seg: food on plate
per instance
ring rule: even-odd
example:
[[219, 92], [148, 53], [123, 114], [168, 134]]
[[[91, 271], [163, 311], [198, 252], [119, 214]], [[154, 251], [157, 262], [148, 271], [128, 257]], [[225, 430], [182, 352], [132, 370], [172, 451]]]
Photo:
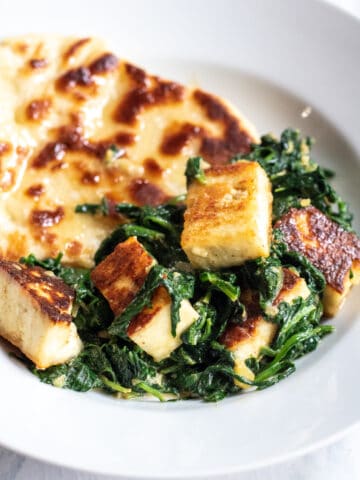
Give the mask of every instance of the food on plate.
[[169, 357], [172, 352], [182, 343], [181, 336], [198, 318], [199, 314], [196, 312], [187, 299], [182, 299], [179, 309], [179, 320], [176, 326], [176, 332], [175, 336], [172, 335], [171, 326], [171, 309], [172, 301], [169, 294], [164, 286], [159, 286], [154, 292], [151, 298], [151, 306], [146, 307], [130, 321], [127, 330], [127, 334], [130, 339], [153, 358], [157, 362]]
[[78, 391], [98, 389], [129, 399], [151, 394], [160, 400], [198, 398], [214, 402], [234, 393], [270, 387], [295, 371], [295, 360], [317, 348], [322, 338], [334, 329], [322, 317], [335, 315], [360, 275], [360, 242], [352, 228], [352, 213], [330, 184], [332, 173], [316, 164], [311, 157], [312, 140], [289, 128], [278, 139], [269, 134], [258, 138], [252, 126], [224, 100], [212, 94], [152, 75], [115, 55], [99, 39], [29, 36], [0, 42], [0, 185], [2, 234], [0, 238], [0, 334], [20, 349], [24, 363], [45, 383]]
[[230, 165], [214, 166], [206, 170], [206, 178], [203, 182], [193, 181], [189, 186], [187, 196], [187, 207], [184, 217], [184, 227], [181, 238], [181, 245], [194, 268], [217, 269], [239, 265], [243, 264], [247, 260], [269, 255], [270, 251], [271, 221], [271, 207], [272, 203], [271, 184], [264, 170], [258, 163], [242, 160]]
[[66, 362], [79, 354], [82, 347], [82, 343], [79, 337], [71, 314], [75, 296], [74, 290], [50, 272], [36, 266], [32, 267], [10, 261], [0, 260], [0, 287], [1, 297], [0, 320], [0, 335], [16, 346], [29, 358], [33, 361], [37, 368], [44, 369], [57, 364]]
[[355, 234], [345, 230], [339, 225], [313, 206], [300, 209], [292, 208], [283, 216], [279, 219], [275, 226], [283, 235], [285, 242], [291, 250], [301, 253], [313, 263], [324, 275], [326, 282], [326, 286], [323, 293], [324, 314], [328, 316], [334, 316], [342, 305], [352, 285], [360, 283], [360, 240]]
[[[28, 366], [43, 382], [79, 391], [97, 388], [124, 398], [152, 395], [160, 400], [197, 398], [215, 402], [236, 392], [267, 388], [295, 372], [295, 360], [316, 348], [323, 337], [333, 330], [333, 326], [322, 322], [324, 309], [329, 314], [327, 291], [329, 280], [325, 266], [331, 263], [333, 250], [317, 236], [320, 224], [343, 244], [339, 249], [343, 279], [354, 280], [356, 273], [358, 240], [351, 226], [352, 214], [329, 183], [330, 172], [318, 166], [311, 158], [311, 139], [301, 137], [299, 131], [286, 129], [279, 140], [268, 134], [252, 145], [249, 153], [236, 155], [221, 167], [211, 166], [198, 157], [189, 158], [184, 171], [189, 193], [172, 198], [160, 205], [154, 206], [112, 201], [105, 197], [99, 202], [74, 205], [75, 214], [81, 219], [90, 216], [95, 222], [111, 216], [118, 225], [101, 243], [94, 256], [95, 267], [85, 268], [66, 264], [61, 256], [42, 260], [31, 254], [21, 260], [24, 264], [50, 270], [75, 290], [74, 322], [84, 345], [82, 351], [73, 360], [45, 369]], [[225, 245], [220, 256], [208, 255], [221, 263], [201, 265], [193, 261], [184, 240], [213, 199], [221, 207], [214, 212], [213, 221], [206, 221], [196, 234], [207, 245]], [[230, 200], [233, 184], [250, 201], [244, 204], [237, 198]], [[271, 233], [267, 250], [259, 248], [261, 236], [267, 241], [270, 224]], [[234, 232], [239, 236], [239, 247], [228, 239]], [[247, 239], [254, 254], [246, 255]], [[187, 238], [196, 246], [196, 239]], [[213, 174], [221, 171], [220, 178]]]
[[91, 279], [93, 284], [102, 294], [108, 302], [111, 309], [115, 315], [121, 314], [138, 293], [140, 289], [143, 285], [150, 270], [157, 261], [146, 250], [136, 237], [130, 237], [125, 241], [117, 244], [112, 253], [108, 256], [91, 271]]
[[[246, 365], [246, 360], [250, 358], [259, 358], [262, 348], [270, 346], [275, 336], [278, 329], [278, 325], [265, 319], [264, 314], [259, 304], [258, 294], [256, 291], [246, 290], [242, 293], [241, 299], [247, 311], [247, 316], [243, 323], [229, 323], [219, 341], [232, 352], [234, 360], [234, 369], [235, 373], [248, 379], [254, 380], [255, 376], [254, 372]], [[287, 268], [282, 268], [282, 287], [272, 303], [275, 308], [282, 302], [292, 304], [296, 299], [301, 298], [305, 299], [311, 294], [304, 279], [299, 276], [298, 273]], [[240, 387], [247, 388], [247, 385], [235, 380]]]
[[[93, 283], [108, 301], [111, 308], [115, 315], [120, 315], [136, 296], [144, 284], [149, 271], [156, 262], [135, 237], [131, 237], [117, 245], [112, 253], [96, 266], [90, 275]], [[146, 307], [131, 319], [126, 332], [129, 338], [157, 361], [167, 358], [181, 343], [181, 336], [199, 316], [188, 300], [182, 299], [179, 311], [179, 322], [176, 328], [176, 336], [171, 335], [171, 298], [164, 286], [159, 286], [154, 291], [151, 298], [151, 306]]]
[[224, 100], [197, 88], [191, 88], [153, 75], [111, 52], [104, 42], [96, 38], [77, 38], [34, 35], [0, 41], [0, 219], [2, 227], [0, 242], [0, 255], [13, 261], [31, 252], [40, 258], [53, 257], [62, 252], [65, 263], [90, 267], [99, 244], [117, 225], [112, 217], [81, 217], [73, 211], [74, 205], [89, 202], [97, 203], [104, 197], [119, 202], [157, 205], [185, 191], [184, 169], [189, 156], [200, 155], [211, 164], [221, 164], [237, 153], [248, 153], [251, 143], [258, 139], [254, 129], [245, 118]]

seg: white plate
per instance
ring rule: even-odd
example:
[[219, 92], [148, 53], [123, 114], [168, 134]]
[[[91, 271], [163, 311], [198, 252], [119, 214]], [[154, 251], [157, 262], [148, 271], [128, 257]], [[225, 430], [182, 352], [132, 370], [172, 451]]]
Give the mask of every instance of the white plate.
[[[100, 2], [65, 0], [60, 2], [0, 0], [1, 32], [3, 36], [32, 31], [84, 34], [99, 34], [110, 39], [119, 54], [138, 62], [158, 73], [200, 85], [230, 99], [257, 125], [260, 132], [279, 131], [289, 125], [298, 127], [317, 138], [315, 154], [322, 163], [338, 170], [337, 186], [357, 214], [358, 228], [360, 207], [359, 170], [360, 139], [359, 130], [360, 90], [360, 26], [355, 20], [327, 5], [310, 1], [294, 2], [277, 0], [237, 1], [198, 0], [164, 1], [105, 1]], [[0, 415], [0, 442], [5, 446], [40, 459], [75, 468], [130, 477], [162, 478], [206, 476], [231, 473], [258, 468], [305, 452], [329, 442], [360, 420], [360, 389], [357, 377], [360, 355], [359, 290], [353, 292], [343, 311], [334, 321], [338, 331], [323, 342], [318, 350], [298, 363], [298, 371], [287, 380], [268, 390], [230, 398], [218, 404], [187, 402], [164, 404], [119, 401], [98, 393], [78, 394], [49, 387], [40, 382], [0, 349], [1, 402]], [[312, 106], [312, 114], [304, 120], [300, 114], [307, 105]]]

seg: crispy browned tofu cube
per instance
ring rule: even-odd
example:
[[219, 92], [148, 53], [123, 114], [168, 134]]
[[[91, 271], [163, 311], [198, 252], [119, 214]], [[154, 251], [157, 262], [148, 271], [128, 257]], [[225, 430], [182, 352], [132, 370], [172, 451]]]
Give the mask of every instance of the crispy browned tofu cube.
[[120, 315], [134, 298], [143, 285], [145, 281], [149, 271], [156, 262], [155, 260], [138, 241], [135, 237], [131, 237], [119, 244], [115, 247], [114, 251], [95, 267], [91, 274], [91, 279], [93, 283], [108, 301], [112, 310], [116, 316]]
[[153, 357], [155, 361], [160, 361], [169, 356], [182, 342], [180, 337], [185, 331], [199, 316], [188, 300], [182, 300], [179, 313], [180, 319], [176, 329], [176, 335], [174, 338], [171, 333], [171, 299], [169, 294], [165, 288], [161, 286], [155, 290], [152, 299], [152, 305], [146, 308], [135, 317], [131, 321], [127, 330], [128, 336], [139, 346], [146, 352]]
[[15, 262], [0, 260], [0, 335], [17, 347], [30, 359], [34, 362], [37, 368], [43, 369], [54, 365], [63, 363], [78, 355], [82, 347], [81, 341], [71, 315], [75, 292], [59, 278], [39, 267], [31, 267]]
[[[247, 290], [242, 293], [241, 300], [245, 305], [247, 313], [247, 319], [241, 324], [237, 324], [229, 325], [221, 338], [221, 343], [232, 352], [235, 363], [234, 369], [237, 374], [250, 380], [254, 380], [254, 373], [245, 365], [245, 360], [251, 357], [258, 358], [262, 348], [271, 344], [274, 338], [278, 328], [276, 324], [264, 319], [259, 305], [257, 293]], [[273, 304], [274, 308], [282, 302], [292, 303], [296, 298], [300, 297], [307, 298], [310, 293], [305, 281], [290, 269], [284, 268], [283, 285], [278, 295]], [[236, 384], [243, 388], [248, 388], [245, 384], [235, 381]]]
[[206, 179], [206, 184], [202, 184], [197, 181], [193, 181], [188, 190], [184, 227], [181, 239], [181, 245], [194, 268], [215, 269], [243, 264], [246, 260], [269, 256], [271, 224], [271, 211], [272, 203], [271, 184], [263, 168], [258, 163], [243, 160], [230, 165], [213, 166], [205, 171]]
[[323, 297], [324, 314], [328, 316], [334, 316], [341, 307], [352, 285], [359, 283], [360, 279], [360, 239], [353, 233], [348, 232], [313, 206], [300, 209], [292, 208], [275, 224], [275, 228], [280, 230], [289, 249], [300, 253], [307, 257], [325, 276], [326, 286]]

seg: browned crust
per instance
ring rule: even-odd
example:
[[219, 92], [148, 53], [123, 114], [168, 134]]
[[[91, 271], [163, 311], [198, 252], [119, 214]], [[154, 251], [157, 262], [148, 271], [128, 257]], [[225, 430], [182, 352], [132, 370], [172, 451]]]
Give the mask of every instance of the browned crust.
[[49, 110], [51, 106], [51, 99], [45, 98], [43, 99], [36, 99], [30, 102], [26, 108], [26, 115], [28, 119], [32, 121], [36, 121], [43, 120], [48, 114]]
[[165, 134], [163, 138], [162, 142], [160, 146], [160, 150], [163, 154], [168, 155], [175, 155], [180, 154], [182, 150], [188, 143], [191, 139], [199, 137], [204, 134], [204, 130], [200, 127], [196, 125], [189, 123], [185, 123], [179, 126], [177, 125], [171, 127]]
[[133, 145], [136, 141], [136, 137], [134, 134], [126, 132], [120, 132], [116, 134], [115, 135], [113, 139], [109, 139], [109, 142], [112, 141], [117, 144], [123, 146], [129, 146]]
[[[238, 345], [241, 342], [254, 336], [259, 321], [263, 319], [263, 314], [260, 307], [258, 293], [250, 290], [246, 290], [241, 293], [241, 301], [244, 305], [246, 310], [246, 319], [240, 324], [231, 324], [228, 326], [219, 341], [227, 348], [231, 348]], [[291, 291], [300, 280], [300, 277], [289, 269], [285, 268], [283, 270], [283, 283], [279, 293], [273, 302], [274, 306], [278, 305], [286, 296], [287, 292]]]
[[283, 268], [283, 282], [282, 287], [280, 291], [275, 299], [273, 303], [273, 305], [277, 305], [282, 301], [284, 297], [286, 297], [287, 292], [291, 291], [299, 281], [300, 277], [290, 270], [286, 268]]
[[97, 172], [85, 171], [82, 176], [81, 179], [81, 183], [88, 185], [97, 185], [100, 183], [101, 177], [99, 172]]
[[158, 313], [169, 301], [169, 295], [165, 287], [161, 286], [155, 290], [152, 299], [152, 305], [144, 309], [137, 315], [132, 319], [127, 329], [127, 335], [130, 337], [137, 333], [139, 331], [143, 329]]
[[125, 70], [132, 82], [138, 86], [144, 86], [144, 87], [149, 83], [150, 79], [145, 70], [141, 68], [129, 63], [125, 63]]
[[144, 161], [144, 167], [146, 175], [151, 178], [153, 177], [156, 178], [160, 178], [162, 175], [164, 171], [162, 167], [159, 164], [154, 158], [146, 158]]
[[31, 166], [38, 169], [45, 168], [50, 164], [54, 164], [53, 167], [60, 165], [64, 157], [67, 152], [81, 152], [101, 160], [105, 158], [106, 151], [114, 144], [122, 149], [119, 153], [118, 158], [126, 156], [126, 149], [123, 147], [132, 145], [136, 140], [136, 135], [125, 132], [118, 132], [113, 136], [103, 140], [93, 141], [85, 137], [81, 120], [77, 115], [73, 115], [70, 125], [65, 125], [57, 129], [56, 134], [56, 140], [47, 143], [35, 156], [32, 161]]
[[[222, 224], [223, 219], [219, 212], [220, 202], [222, 202], [225, 194], [228, 190], [228, 183], [234, 178], [238, 179], [236, 183], [238, 190], [248, 191], [250, 187], [249, 180], [251, 172], [259, 168], [257, 162], [238, 162], [238, 163], [223, 165], [214, 165], [205, 171], [207, 179], [219, 177], [224, 177], [224, 181], [219, 184], [209, 182], [204, 186], [195, 181], [190, 185], [188, 193], [187, 208], [184, 215], [185, 223], [185, 227], [182, 234], [182, 244], [187, 243], [191, 237], [195, 238], [194, 231], [198, 231], [206, 225], [210, 225], [216, 227]], [[232, 212], [240, 211], [245, 207], [248, 200], [244, 197], [230, 203], [227, 207], [228, 215]], [[249, 170], [249, 175], [246, 174]]]
[[[349, 271], [354, 261], [360, 260], [360, 240], [354, 233], [350, 233], [346, 231], [339, 225], [328, 218], [328, 217], [313, 206], [311, 206], [301, 209], [291, 208], [274, 226], [282, 232], [284, 239], [290, 250], [298, 252], [307, 257], [324, 275], [327, 283], [340, 293], [344, 291], [345, 278]], [[307, 231], [302, 231], [304, 226]]]
[[225, 331], [220, 338], [220, 342], [227, 348], [231, 348], [237, 345], [241, 342], [253, 336], [258, 323], [262, 318], [262, 313], [260, 308], [258, 294], [255, 292], [248, 290], [241, 293], [241, 300], [246, 309], [246, 319], [240, 324], [232, 324], [228, 325]]
[[37, 168], [41, 168], [46, 167], [48, 163], [55, 161], [59, 162], [63, 159], [66, 150], [66, 146], [60, 142], [48, 142], [33, 160], [32, 163], [32, 167]]
[[59, 77], [56, 82], [56, 87], [58, 91], [66, 93], [71, 91], [79, 87], [88, 87], [95, 84], [94, 76], [106, 74], [116, 70], [119, 64], [118, 58], [113, 53], [104, 53], [87, 66], [82, 66], [69, 70]]
[[232, 175], [230, 176], [241, 174], [246, 177], [246, 170], [255, 170], [259, 168], [258, 164], [256, 162], [246, 161], [240, 161], [232, 164], [228, 164], [222, 165], [224, 164], [213, 165], [208, 169], [206, 171], [206, 176], [215, 177], [220, 177], [224, 175]]
[[48, 316], [54, 322], [59, 323], [63, 322], [69, 324], [72, 320], [72, 316], [68, 312], [74, 300], [75, 296], [74, 290], [58, 278], [50, 274], [40, 267], [31, 267], [15, 262], [0, 260], [0, 271], [4, 272], [8, 277], [22, 287], [27, 293], [35, 301], [41, 312]]
[[[135, 237], [131, 237], [116, 246], [113, 252], [97, 265], [91, 273], [91, 279], [94, 284], [108, 301], [111, 308], [115, 315], [121, 314], [132, 300], [133, 300], [145, 281], [148, 270], [152, 265], [154, 260], [145, 250]], [[128, 284], [128, 288], [121, 288], [117, 287], [116, 282], [123, 278]]]
[[139, 115], [147, 108], [153, 107], [162, 104], [175, 104], [183, 100], [185, 94], [185, 90], [183, 86], [175, 82], [163, 80], [154, 76], [147, 76], [145, 71], [130, 64], [125, 64], [125, 70], [133, 84], [133, 88], [127, 93], [115, 110], [114, 115], [114, 121], [134, 126], [137, 123]]
[[222, 164], [226, 163], [235, 155], [239, 153], [245, 154], [250, 152], [251, 144], [254, 140], [245, 129], [242, 128], [238, 118], [233, 115], [220, 99], [215, 96], [200, 90], [195, 90], [193, 96], [195, 100], [205, 111], [209, 119], [220, 123], [223, 127], [223, 132], [222, 136], [218, 138], [207, 135], [203, 135], [200, 151], [206, 161], [212, 164]]
[[63, 74], [56, 82], [56, 86], [59, 91], [67, 92], [77, 87], [87, 87], [94, 84], [94, 80], [89, 69], [83, 66], [75, 69], [72, 69]]
[[66, 61], [68, 60], [76, 54], [79, 49], [91, 40], [91, 38], [87, 37], [86, 38], [82, 38], [78, 40], [71, 44], [69, 48], [67, 49], [63, 55], [64, 60]]
[[31, 197], [38, 198], [45, 193], [46, 190], [43, 184], [35, 184], [31, 186], [25, 191], [26, 195]]
[[31, 211], [30, 218], [30, 224], [36, 227], [40, 227], [45, 228], [51, 227], [61, 222], [65, 215], [64, 207], [60, 206], [52, 210], [41, 210], [35, 209]]
[[139, 205], [147, 205], [156, 206], [161, 204], [165, 202], [169, 199], [169, 195], [156, 185], [143, 178], [138, 178], [132, 180], [129, 186], [129, 192], [134, 202]]
[[45, 58], [32, 58], [34, 59], [30, 59], [29, 64], [31, 68], [36, 70], [38, 69], [42, 69], [48, 66], [48, 60]]
[[94, 78], [93, 77], [97, 75], [103, 75], [112, 72], [118, 68], [119, 60], [113, 53], [104, 53], [99, 57], [97, 58], [87, 66], [82, 66], [69, 70], [59, 77], [56, 82], [56, 88], [61, 92], [68, 92], [78, 87], [88, 87], [95, 84]]
[[85, 153], [96, 158], [103, 159], [105, 155], [106, 150], [110, 147], [113, 142], [109, 140], [93, 142], [85, 138], [83, 134], [83, 129], [78, 119], [74, 118], [72, 124], [61, 127], [58, 130], [58, 139], [55, 141], [47, 143], [34, 158], [32, 162], [32, 168], [45, 168], [51, 163], [60, 163], [68, 151], [76, 151]]
[[227, 348], [230, 349], [237, 345], [241, 342], [250, 338], [253, 336], [256, 329], [257, 324], [262, 317], [260, 315], [258, 316], [248, 317], [241, 325], [233, 324], [229, 325], [225, 331], [220, 338], [219, 341], [222, 344]]
[[66, 254], [70, 256], [71, 257], [76, 257], [80, 255], [82, 251], [83, 247], [82, 243], [76, 240], [73, 240], [66, 245], [65, 250], [66, 250]]
[[12, 145], [10, 143], [6, 142], [4, 142], [0, 141], [0, 158], [3, 155], [10, 153], [12, 149]]
[[119, 60], [114, 54], [110, 53], [105, 53], [99, 57], [90, 64], [89, 68], [91, 75], [100, 75], [108, 73], [116, 70], [119, 64]]

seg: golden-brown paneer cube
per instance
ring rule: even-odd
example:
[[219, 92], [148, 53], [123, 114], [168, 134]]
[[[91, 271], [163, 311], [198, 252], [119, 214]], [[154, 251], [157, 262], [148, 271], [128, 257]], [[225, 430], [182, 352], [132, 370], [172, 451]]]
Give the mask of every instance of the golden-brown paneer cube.
[[59, 278], [39, 267], [31, 267], [15, 262], [0, 260], [0, 335], [17, 347], [35, 364], [37, 368], [43, 369], [66, 362], [80, 353], [82, 346], [76, 327], [72, 320], [71, 313], [75, 296], [75, 292]]
[[[91, 278], [94, 284], [101, 292], [108, 301], [113, 312], [117, 316], [122, 313], [135, 297], [143, 285], [150, 270], [156, 261], [133, 236], [117, 245], [114, 251], [107, 257], [92, 271]], [[169, 356], [181, 343], [181, 335], [199, 316], [188, 300], [183, 300], [179, 309], [180, 321], [178, 324], [175, 338], [171, 333], [171, 297], [165, 288], [161, 286], [156, 289], [152, 297], [152, 304], [144, 309], [130, 321], [127, 331], [129, 338], [157, 361], [161, 360]]]
[[179, 312], [180, 320], [177, 325], [175, 338], [171, 333], [171, 297], [165, 288], [161, 286], [155, 290], [152, 299], [152, 305], [146, 308], [130, 321], [127, 331], [128, 336], [147, 353], [153, 357], [155, 361], [160, 361], [169, 356], [181, 343], [181, 336], [199, 316], [188, 300], [182, 300]]
[[95, 267], [91, 274], [91, 279], [93, 283], [108, 301], [112, 310], [116, 316], [120, 315], [132, 301], [145, 282], [147, 276], [149, 271], [156, 262], [155, 260], [138, 241], [136, 237], [131, 237], [119, 244], [115, 247], [114, 251]]
[[[246, 320], [241, 324], [237, 324], [229, 325], [221, 338], [221, 343], [232, 352], [235, 363], [234, 370], [237, 374], [250, 380], [254, 380], [254, 373], [246, 366], [245, 361], [251, 357], [258, 358], [262, 348], [271, 344], [274, 338], [278, 328], [276, 324], [264, 319], [259, 305], [257, 293], [247, 290], [242, 293], [241, 300], [244, 304], [246, 308], [247, 316]], [[283, 268], [283, 284], [281, 289], [273, 304], [275, 308], [282, 302], [292, 303], [296, 298], [300, 297], [307, 298], [310, 293], [305, 281], [290, 269]], [[247, 388], [247, 385], [238, 381], [234, 381], [237, 385], [243, 388]]]
[[192, 182], [188, 190], [184, 227], [181, 239], [181, 245], [194, 268], [209, 269], [217, 269], [241, 264], [250, 259], [269, 256], [270, 243], [272, 195], [270, 182], [263, 168], [258, 163], [243, 160], [234, 164], [214, 166], [205, 171], [206, 183], [202, 184], [197, 181]]
[[352, 285], [359, 283], [360, 279], [360, 240], [355, 234], [345, 231], [340, 225], [333, 221], [313, 206], [300, 209], [291, 208], [274, 226], [281, 231], [285, 242], [290, 250], [301, 253], [311, 261], [324, 275], [326, 282], [326, 286], [323, 297], [324, 314], [329, 317], [334, 316], [343, 304]]

